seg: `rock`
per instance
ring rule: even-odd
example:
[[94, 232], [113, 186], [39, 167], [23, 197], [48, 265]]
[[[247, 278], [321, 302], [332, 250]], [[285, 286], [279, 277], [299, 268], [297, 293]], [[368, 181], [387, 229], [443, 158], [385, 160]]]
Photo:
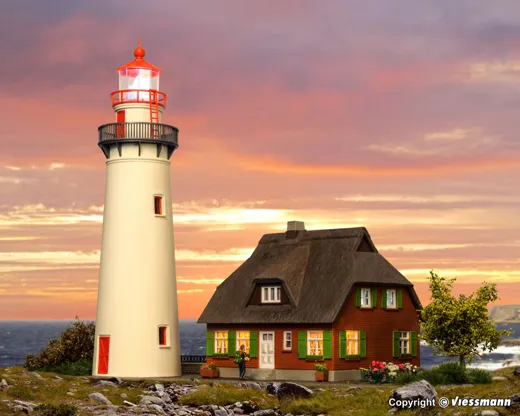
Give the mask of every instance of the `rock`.
[[491, 380], [496, 381], [507, 381], [507, 378], [503, 376], [496, 376], [491, 378], [493, 379]]
[[159, 392], [165, 390], [165, 388], [163, 384], [156, 384], [154, 385], [155, 391]]
[[114, 382], [112, 383], [120, 384], [122, 383], [122, 379], [118, 377], [111, 377], [109, 381]]
[[520, 407], [520, 394], [517, 393], [517, 394], [512, 395], [509, 399], [511, 400], [511, 404], [507, 407]]
[[[416, 400], [437, 399], [437, 393], [434, 387], [429, 383], [425, 379], [420, 381], [416, 382], [405, 385], [393, 391], [391, 398], [397, 400]], [[401, 407], [397, 405], [393, 407]]]
[[279, 399], [291, 397], [294, 398], [310, 398], [313, 394], [312, 390], [306, 387], [296, 383], [290, 382], [283, 382], [281, 383], [271, 383], [267, 385], [266, 390], [268, 394], [276, 395]]
[[269, 409], [265, 410], [259, 410], [253, 413], [252, 415], [255, 416], [275, 416], [278, 414], [272, 409]]
[[155, 396], [151, 396], [147, 395], [142, 397], [139, 403], [141, 405], [156, 404], [161, 405], [163, 404], [163, 400]]
[[157, 414], [162, 415], [166, 415], [166, 413], [160, 405], [152, 403], [148, 403], [150, 404], [147, 404], [147, 409], [153, 409], [156, 413]]
[[94, 392], [96, 393], [92, 393], [88, 396], [90, 400], [90, 401], [96, 404], [110, 405], [111, 406], [112, 404], [104, 395], [98, 392]]
[[483, 410], [483, 411], [476, 413], [475, 416], [500, 416], [500, 415], [497, 411], [493, 410]]
[[98, 386], [104, 386], [117, 387], [117, 386], [114, 382], [105, 380], [100, 380], [95, 384]]
[[39, 379], [43, 379], [43, 377], [39, 374], [35, 372], [28, 372], [27, 374], [32, 377], [38, 378]]
[[33, 412], [34, 411], [26, 407], [20, 405], [16, 405], [11, 408], [11, 410], [12, 412], [17, 413], [21, 413], [28, 414]]
[[128, 395], [125, 393], [121, 393], [120, 397], [124, 399], [128, 398]]
[[5, 379], [1, 379], [0, 382], [0, 391], [1, 391], [8, 388], [9, 386], [6, 380]]
[[516, 376], [519, 376], [520, 378], [520, 366], [519, 366], [517, 367], [516, 367], [514, 371], [513, 370], [513, 374]]
[[55, 379], [58, 380], [63, 380], [63, 378], [57, 375], [56, 375], [52, 377]]
[[123, 405], [131, 407], [133, 407], [137, 406], [137, 405], [129, 401], [125, 400], [123, 401]]
[[30, 409], [31, 411], [34, 410], [35, 407], [37, 407], [37, 404], [30, 402], [18, 400], [14, 400], [13, 403], [16, 403], [14, 404], [19, 405]]

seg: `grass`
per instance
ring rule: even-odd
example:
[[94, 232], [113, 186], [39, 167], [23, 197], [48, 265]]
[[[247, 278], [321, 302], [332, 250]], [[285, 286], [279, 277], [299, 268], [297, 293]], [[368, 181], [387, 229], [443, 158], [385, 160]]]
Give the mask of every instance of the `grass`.
[[[360, 390], [349, 390], [352, 385], [346, 384], [322, 384], [325, 391], [317, 392], [309, 399], [279, 401], [276, 397], [269, 396], [263, 390], [241, 389], [233, 385], [202, 381], [199, 389], [180, 399], [181, 403], [196, 406], [206, 404], [226, 405], [247, 400], [256, 403], [260, 409], [277, 408], [286, 413], [314, 415], [323, 414], [329, 416], [347, 416], [352, 415], [377, 416], [386, 415], [389, 409], [388, 399], [397, 385], [385, 384], [376, 386], [367, 384]], [[100, 392], [116, 405], [121, 405], [124, 399], [137, 404], [143, 389], [157, 382], [153, 380], [122, 383], [119, 387], [97, 386], [92, 382], [78, 377], [60, 375], [64, 380], [54, 379], [55, 373], [45, 372], [38, 372], [43, 378], [30, 377], [20, 366], [8, 369], [0, 369], [0, 379], [5, 378], [10, 385], [17, 385], [0, 393], [0, 414], [8, 414], [8, 409], [2, 400], [24, 400], [58, 406], [65, 404], [77, 405], [86, 403], [89, 394], [96, 391]], [[468, 370], [469, 377], [474, 380], [479, 379], [482, 383], [471, 387], [456, 385], [436, 385], [438, 395], [450, 398], [458, 397], [506, 398], [520, 391], [520, 378], [513, 376], [513, 368], [508, 368], [492, 372], [492, 376], [507, 376], [507, 381], [490, 383], [490, 374], [481, 370]], [[476, 409], [456, 408], [441, 409], [437, 407], [433, 409], [401, 411], [398, 416], [418, 415], [423, 416], [450, 415], [454, 412], [460, 412], [460, 416], [464, 416], [476, 413]], [[49, 407], [46, 415], [59, 416], [72, 415], [72, 411], [63, 406], [61, 408]], [[504, 416], [517, 414], [512, 409], [498, 408], [479, 408], [478, 411], [489, 409], [497, 410]], [[458, 370], [446, 367], [443, 372], [437, 372], [445, 376]], [[82, 416], [88, 413], [79, 407], [77, 416]], [[187, 383], [189, 380], [175, 380], [177, 384]], [[71, 389], [75, 389], [74, 396], [66, 395]], [[121, 398], [122, 393], [128, 395], [126, 399]]]

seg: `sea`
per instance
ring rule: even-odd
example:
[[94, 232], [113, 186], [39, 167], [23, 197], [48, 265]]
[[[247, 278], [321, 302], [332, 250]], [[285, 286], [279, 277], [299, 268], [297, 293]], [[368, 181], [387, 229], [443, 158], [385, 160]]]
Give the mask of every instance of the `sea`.
[[[0, 367], [18, 366], [23, 364], [26, 354], [37, 354], [46, 347], [50, 340], [59, 336], [71, 324], [71, 320], [5, 321], [0, 321]], [[195, 320], [180, 320], [179, 330], [181, 350], [181, 355], [205, 355], [205, 338], [206, 324], [197, 324]], [[473, 360], [470, 367], [492, 370], [501, 368], [506, 360], [520, 361], [520, 346], [501, 345], [492, 352], [482, 352], [481, 357]], [[435, 356], [431, 347], [421, 340], [421, 367], [427, 369], [451, 359], [439, 355]], [[515, 339], [520, 339], [520, 324], [498, 324], [498, 329], [506, 329], [511, 328], [513, 332], [510, 338]]]

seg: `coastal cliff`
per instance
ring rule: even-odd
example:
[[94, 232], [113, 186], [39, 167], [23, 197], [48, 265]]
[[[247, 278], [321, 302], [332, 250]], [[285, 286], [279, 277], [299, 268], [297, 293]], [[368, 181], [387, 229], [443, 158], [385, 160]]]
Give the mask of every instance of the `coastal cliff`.
[[497, 323], [520, 323], [520, 304], [515, 305], [500, 305], [492, 306], [489, 312], [489, 316]]

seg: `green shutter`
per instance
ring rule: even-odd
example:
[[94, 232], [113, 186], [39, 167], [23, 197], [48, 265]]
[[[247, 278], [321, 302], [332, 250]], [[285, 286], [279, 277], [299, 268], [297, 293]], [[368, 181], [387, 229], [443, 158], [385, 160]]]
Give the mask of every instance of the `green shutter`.
[[342, 330], [343, 331], [339, 331], [339, 358], [346, 358], [346, 331]]
[[384, 289], [382, 291], [382, 296], [381, 307], [383, 308], [387, 308], [387, 291], [388, 290]]
[[398, 331], [393, 331], [393, 357], [395, 358], [400, 356], [400, 350], [399, 346], [400, 336], [400, 332]]
[[258, 332], [254, 331], [253, 331], [251, 332], [250, 333], [250, 349], [249, 356], [252, 358], [257, 358], [258, 356]]
[[360, 307], [361, 305], [361, 288], [357, 287], [359, 288], [356, 288], [356, 307]]
[[323, 331], [323, 358], [326, 359], [332, 359], [332, 332], [330, 331]]
[[417, 357], [417, 333], [412, 331], [411, 333], [410, 331], [411, 347], [411, 353], [412, 357]]
[[207, 332], [206, 335], [206, 356], [213, 356], [214, 354], [214, 339], [215, 335], [214, 332]]
[[298, 334], [298, 358], [306, 358], [307, 356], [307, 333], [304, 331], [299, 331]]
[[228, 356], [233, 357], [235, 354], [237, 350], [236, 345], [236, 332], [234, 331], [228, 331]]
[[377, 307], [377, 301], [378, 293], [377, 289], [373, 288], [372, 290], [371, 288], [372, 307], [375, 308]]
[[398, 289], [397, 292], [397, 308], [402, 308], [402, 289]]
[[360, 330], [359, 333], [359, 343], [360, 341], [359, 348], [359, 354], [361, 358], [365, 358], [366, 356], [366, 332]]

